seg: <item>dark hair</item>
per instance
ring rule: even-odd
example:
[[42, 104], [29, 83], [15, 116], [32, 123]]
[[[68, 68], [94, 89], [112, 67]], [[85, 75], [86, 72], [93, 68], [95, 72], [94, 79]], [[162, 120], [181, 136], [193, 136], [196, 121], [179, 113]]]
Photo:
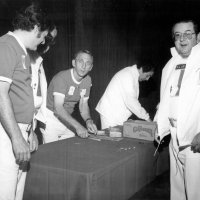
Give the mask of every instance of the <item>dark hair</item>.
[[16, 15], [13, 20], [12, 24], [15, 30], [19, 29], [29, 31], [30, 31], [35, 28], [33, 27], [36, 25], [38, 26], [40, 31], [44, 31], [49, 29], [49, 22], [48, 22], [46, 14], [40, 9], [39, 4], [35, 3], [37, 2], [32, 2], [30, 6], [20, 9], [22, 10], [17, 11]]
[[151, 57], [147, 56], [144, 54], [146, 56], [139, 57], [141, 58], [137, 60], [136, 65], [137, 63], [137, 67], [138, 69], [142, 68], [143, 70], [143, 72], [147, 72], [154, 71], [154, 67], [155, 65]]
[[51, 21], [49, 21], [49, 30], [47, 36], [45, 38], [45, 42], [46, 46], [50, 46], [55, 44], [55, 37], [52, 36], [51, 33], [53, 30], [57, 30], [57, 28], [55, 24]]
[[139, 69], [142, 68], [143, 72], [149, 72], [154, 71], [154, 67], [150, 64], [149, 65], [143, 64], [145, 65], [140, 64], [142, 65], [137, 65], [138, 70]]
[[85, 53], [91, 56], [92, 60], [93, 58], [93, 56], [91, 52], [87, 50], [81, 50], [77, 51], [74, 55], [74, 58], [75, 60], [77, 56], [82, 53]]
[[174, 37], [174, 28], [177, 24], [184, 23], [192, 23], [194, 28], [195, 33], [198, 34], [199, 30], [198, 29], [198, 23], [197, 25], [196, 21], [190, 19], [186, 19], [184, 20], [180, 20], [173, 24], [172, 28], [171, 32], [172, 30], [172, 37]]
[[55, 44], [55, 37], [52, 36], [51, 33], [55, 28], [57, 30], [56, 26], [54, 25], [56, 24], [52, 24], [49, 29], [48, 34], [45, 38], [45, 42], [44, 44], [40, 44], [37, 49], [37, 51], [41, 56], [47, 49], [47, 48]]

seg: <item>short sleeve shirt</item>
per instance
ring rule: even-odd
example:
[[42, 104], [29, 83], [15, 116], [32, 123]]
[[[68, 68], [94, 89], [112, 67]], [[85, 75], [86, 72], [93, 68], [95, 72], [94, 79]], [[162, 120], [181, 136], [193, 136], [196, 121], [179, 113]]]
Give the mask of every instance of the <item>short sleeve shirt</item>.
[[8, 33], [0, 38], [0, 81], [5, 81], [10, 83], [10, 87], [9, 94], [12, 104], [15, 117], [18, 123], [30, 123], [33, 117], [34, 111], [33, 93], [31, 85], [31, 74], [30, 61], [29, 57], [22, 47], [16, 39], [16, 38]]
[[53, 104], [54, 100], [53, 96], [56, 95], [62, 95], [65, 97], [64, 102], [64, 106], [65, 110], [69, 112], [71, 114], [74, 110], [75, 105], [80, 101], [81, 97], [85, 98], [89, 98], [90, 93], [90, 89], [92, 85], [91, 82], [91, 78], [88, 74], [80, 83], [76, 81], [73, 75], [73, 69], [68, 69], [70, 70], [66, 70], [62, 71], [55, 75], [50, 83], [48, 88], [47, 101], [47, 107], [51, 110], [53, 111], [54, 106]]

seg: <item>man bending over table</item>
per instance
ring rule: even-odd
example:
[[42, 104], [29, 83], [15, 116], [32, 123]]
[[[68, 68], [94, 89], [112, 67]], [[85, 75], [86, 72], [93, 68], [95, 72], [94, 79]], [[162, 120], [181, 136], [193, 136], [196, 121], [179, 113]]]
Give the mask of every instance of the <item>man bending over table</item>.
[[123, 125], [124, 122], [133, 114], [134, 114], [139, 118], [143, 119], [147, 121], [151, 121], [149, 114], [146, 111], [141, 105], [138, 99], [139, 95], [139, 82], [144, 81], [148, 81], [150, 77], [152, 77], [154, 73], [154, 69], [152, 66], [144, 64], [146, 65], [135, 65], [123, 68], [114, 75], [107, 87], [103, 95], [99, 101], [96, 107], [97, 112], [100, 114], [101, 124], [101, 128], [103, 129], [119, 125]]
[[[88, 105], [88, 101], [90, 92], [91, 85], [91, 77], [87, 74], [93, 69], [93, 56], [89, 51], [85, 50], [81, 50], [76, 53], [72, 63], [73, 68], [66, 70], [60, 72], [54, 76], [48, 88], [47, 97], [47, 118], [46, 129], [42, 131], [43, 135], [44, 143], [47, 143], [76, 136], [75, 133], [70, 130], [69, 127], [73, 128], [78, 136], [84, 138], [88, 137], [88, 132], [97, 133], [97, 128], [92, 119], [91, 120], [90, 110]], [[80, 114], [86, 124], [86, 128], [72, 116], [74, 108], [77, 103], [79, 103], [79, 108]]]

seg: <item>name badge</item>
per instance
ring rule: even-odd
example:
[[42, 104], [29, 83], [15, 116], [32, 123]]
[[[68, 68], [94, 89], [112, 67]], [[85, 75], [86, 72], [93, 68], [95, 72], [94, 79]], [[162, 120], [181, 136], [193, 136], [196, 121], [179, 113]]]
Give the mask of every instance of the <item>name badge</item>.
[[185, 69], [186, 65], [187, 64], [181, 64], [177, 65], [175, 69], [177, 70], [181, 69]]
[[84, 97], [86, 93], [86, 89], [82, 89], [80, 93], [80, 96], [83, 97]]
[[73, 95], [75, 90], [75, 88], [76, 87], [72, 86], [69, 88], [68, 95]]

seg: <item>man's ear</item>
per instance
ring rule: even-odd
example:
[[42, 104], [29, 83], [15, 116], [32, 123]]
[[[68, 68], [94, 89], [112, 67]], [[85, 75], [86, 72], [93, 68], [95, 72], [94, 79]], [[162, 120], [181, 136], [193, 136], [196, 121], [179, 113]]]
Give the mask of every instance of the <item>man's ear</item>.
[[91, 67], [89, 70], [90, 72], [93, 68], [93, 63]]
[[39, 27], [36, 25], [34, 25], [34, 29], [33, 29], [36, 34], [40, 33], [39, 32]]
[[144, 68], [140, 67], [138, 69], [139, 74], [143, 73], [143, 69]]
[[75, 67], [75, 59], [73, 59], [72, 62], [72, 66]]
[[200, 41], [200, 33], [198, 33], [197, 36], [197, 43], [199, 43]]

